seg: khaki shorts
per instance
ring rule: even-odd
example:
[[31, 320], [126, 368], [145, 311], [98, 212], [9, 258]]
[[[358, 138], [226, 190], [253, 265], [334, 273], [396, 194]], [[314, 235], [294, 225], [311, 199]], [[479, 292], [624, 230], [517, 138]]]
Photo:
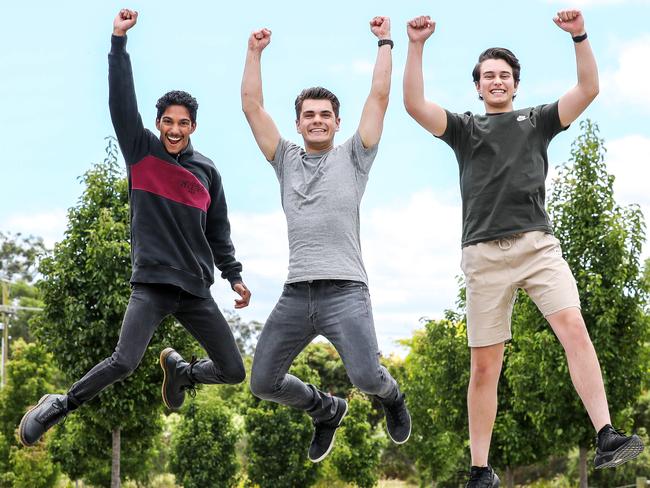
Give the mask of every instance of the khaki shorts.
[[511, 339], [511, 316], [518, 289], [523, 289], [531, 298], [545, 317], [561, 310], [571, 307], [581, 307], [576, 282], [568, 265], [563, 258], [559, 242], [554, 236], [540, 231], [532, 231], [494, 240], [470, 245], [463, 248], [461, 266], [466, 278], [467, 325], [468, 342], [470, 347], [481, 347], [500, 343]]

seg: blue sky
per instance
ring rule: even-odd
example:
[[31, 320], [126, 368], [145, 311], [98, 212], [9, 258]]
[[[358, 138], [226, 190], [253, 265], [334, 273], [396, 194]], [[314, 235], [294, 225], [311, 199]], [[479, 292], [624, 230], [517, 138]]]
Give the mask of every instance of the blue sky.
[[[77, 179], [93, 162], [103, 159], [104, 137], [113, 133], [107, 106], [107, 55], [113, 18], [122, 6], [140, 11], [138, 23], [129, 34], [128, 48], [132, 58], [139, 105], [145, 124], [153, 130], [156, 98], [169, 89], [186, 89], [199, 100], [198, 127], [192, 142], [198, 150], [214, 160], [223, 177], [233, 225], [233, 239], [254, 297], [243, 318], [265, 320], [280, 292], [287, 266], [286, 233], [275, 175], [257, 149], [240, 108], [239, 90], [248, 34], [261, 26], [273, 30], [272, 42], [263, 55], [263, 77], [266, 107], [285, 137], [300, 142], [294, 126], [293, 99], [305, 86], [322, 85], [334, 91], [341, 101], [342, 126], [336, 141], [342, 142], [354, 132], [369, 88], [377, 44], [367, 24], [374, 15], [390, 15], [395, 44], [392, 93], [383, 137], [362, 205], [362, 237], [381, 348], [386, 352], [396, 350], [395, 339], [409, 336], [421, 316], [438, 317], [454, 303], [460, 258], [460, 217], [456, 162], [449, 147], [431, 137], [407, 116], [401, 103], [401, 81], [407, 46], [405, 23], [410, 17], [429, 13], [438, 25], [425, 50], [426, 95], [452, 111], [482, 111], [471, 82], [471, 68], [482, 49], [497, 45], [512, 48], [522, 63], [521, 83], [515, 108], [554, 101], [576, 82], [572, 41], [551, 20], [556, 11], [568, 5], [554, 1], [502, 2], [492, 6], [481, 2], [346, 2], [335, 0], [314, 7], [302, 1], [194, 2], [140, 1], [129, 4], [113, 2], [13, 2], [3, 8], [3, 24], [0, 89], [4, 95], [3, 125], [8, 146], [0, 159], [0, 230], [42, 235], [51, 243], [61, 238], [65, 225], [65, 210], [75, 204], [81, 190]], [[607, 144], [611, 171], [617, 175], [617, 196], [622, 203], [640, 203], [649, 215], [650, 105], [648, 60], [650, 56], [650, 0], [583, 0], [573, 4], [584, 10], [586, 26], [600, 69], [601, 94], [584, 115], [596, 121]], [[548, 155], [553, 166], [567, 160], [579, 123], [553, 141]], [[228, 308], [233, 296], [221, 282], [212, 289], [219, 303]]]

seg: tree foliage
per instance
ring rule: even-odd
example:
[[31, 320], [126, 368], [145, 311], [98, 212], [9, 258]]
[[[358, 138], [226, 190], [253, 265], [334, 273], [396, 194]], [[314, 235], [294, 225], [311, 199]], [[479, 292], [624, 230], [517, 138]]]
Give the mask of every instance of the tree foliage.
[[39, 261], [47, 252], [43, 239], [39, 237], [29, 236], [25, 237], [20, 233], [15, 234], [0, 231], [0, 280], [10, 282], [16, 280], [21, 280], [31, 283], [35, 280]]
[[238, 464], [235, 449], [240, 433], [233, 426], [232, 412], [222, 402], [192, 402], [185, 411], [184, 415], [176, 429], [172, 445], [172, 456], [170, 466], [178, 482], [185, 488], [200, 488], [208, 486], [230, 487], [238, 485]]

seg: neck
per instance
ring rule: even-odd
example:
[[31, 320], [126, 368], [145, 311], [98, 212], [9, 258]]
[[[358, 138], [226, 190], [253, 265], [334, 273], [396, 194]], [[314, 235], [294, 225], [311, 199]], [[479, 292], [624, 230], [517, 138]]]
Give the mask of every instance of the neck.
[[501, 113], [512, 112], [514, 109], [512, 100], [506, 104], [497, 106], [491, 105], [485, 102], [484, 101], [484, 106], [486, 114], [495, 113]]
[[325, 152], [331, 150], [333, 147], [333, 140], [325, 142], [314, 144], [310, 144], [305, 141], [305, 150], [307, 154], [312, 154]]

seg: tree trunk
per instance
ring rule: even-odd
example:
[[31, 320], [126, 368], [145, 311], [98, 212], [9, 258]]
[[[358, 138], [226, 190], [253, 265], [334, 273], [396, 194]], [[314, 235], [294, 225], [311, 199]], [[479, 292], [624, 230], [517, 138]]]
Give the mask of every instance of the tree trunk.
[[112, 436], [112, 457], [111, 480], [111, 488], [120, 488], [121, 484], [120, 475], [120, 449], [121, 439], [120, 441], [121, 434], [120, 427], [113, 429]]
[[587, 452], [588, 452], [586, 447], [580, 446], [579, 449], [579, 488], [588, 488], [587, 462]]
[[506, 487], [509, 488], [514, 488], [514, 472], [510, 466], [506, 466], [506, 475], [505, 473]]

